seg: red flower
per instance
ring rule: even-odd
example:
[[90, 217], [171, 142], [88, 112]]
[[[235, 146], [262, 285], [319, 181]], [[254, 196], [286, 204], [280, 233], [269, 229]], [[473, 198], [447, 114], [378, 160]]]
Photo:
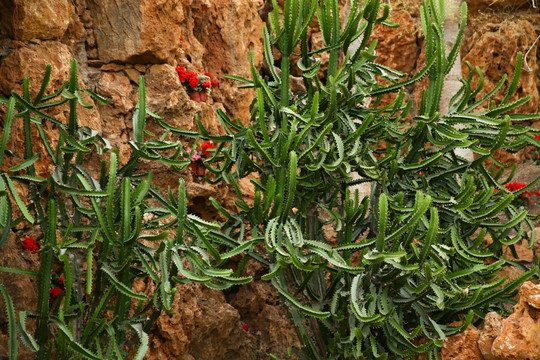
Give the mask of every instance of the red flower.
[[59, 283], [63, 283], [64, 280], [63, 277], [59, 277], [58, 280]]
[[186, 80], [187, 72], [184, 67], [180, 66], [177, 66], [176, 68], [177, 74], [178, 72], [179, 79], [181, 82], [185, 82]]
[[540, 160], [540, 156], [537, 156], [537, 159]]
[[211, 154], [206, 150], [214, 148], [214, 145], [212, 141], [207, 141], [201, 145], [201, 148], [204, 155], [207, 156]]
[[241, 327], [247, 332], [249, 331], [249, 328], [247, 324], [245, 324]]
[[540, 196], [540, 191], [536, 190], [535, 193], [535, 195]]
[[22, 240], [22, 245], [24, 249], [29, 251], [34, 254], [36, 254], [39, 249], [35, 239], [29, 237], [25, 237], [23, 241]]
[[536, 135], [533, 137], [537, 140], [540, 140], [540, 135]]
[[187, 80], [189, 83], [190, 87], [194, 89], [198, 87], [199, 83], [199, 79], [197, 75], [193, 72], [189, 72], [188, 74], [187, 72]]
[[506, 186], [504, 187], [510, 191], [516, 191], [521, 189], [527, 186], [527, 184], [520, 183], [514, 182], [513, 183], [509, 183], [505, 185]]
[[494, 189], [494, 193], [498, 193], [500, 191], [498, 189]]
[[203, 74], [209, 78], [213, 77], [210, 75], [212, 74], [207, 73], [205, 73]]
[[50, 301], [54, 301], [60, 294], [62, 290], [60, 287], [54, 287], [56, 288], [52, 289], [49, 290], [50, 294]]
[[211, 80], [211, 85], [217, 87], [219, 86], [217, 85], [219, 85], [217, 81]]
[[211, 86], [211, 82], [209, 81], [204, 81], [203, 84], [203, 88], [209, 89]]

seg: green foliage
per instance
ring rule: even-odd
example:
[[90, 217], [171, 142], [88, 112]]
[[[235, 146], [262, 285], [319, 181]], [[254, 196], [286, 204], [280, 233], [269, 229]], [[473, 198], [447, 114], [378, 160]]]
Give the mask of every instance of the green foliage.
[[[532, 217], [512, 204], [512, 199], [535, 184], [513, 193], [503, 187], [512, 178], [502, 179], [502, 173], [485, 166], [498, 148], [514, 152], [534, 142], [527, 127], [513, 123], [540, 116], [511, 113], [529, 98], [509, 102], [521, 73], [521, 54], [503, 102], [486, 105], [505, 82], [481, 99], [477, 98], [483, 84], [471, 89], [472, 72], [460, 90], [451, 100], [448, 115], [439, 112], [445, 76], [456, 60], [466, 20], [466, 3], [462, 5], [458, 41], [446, 57], [444, 38], [444, 3], [440, 0], [426, 1], [420, 10], [426, 43], [426, 67], [410, 80], [402, 80], [404, 75], [374, 62], [376, 41], [369, 38], [375, 24], [387, 21], [387, 5], [379, 12], [379, 0], [353, 1], [352, 11], [341, 29], [337, 1], [286, 0], [281, 18], [275, 1], [269, 29], [263, 28], [265, 59], [269, 66], [268, 78], [260, 75], [251, 60], [252, 80], [231, 76], [257, 91], [251, 107], [251, 123], [245, 127], [220, 112], [219, 117], [231, 138], [227, 147], [222, 146], [207, 166], [216, 176], [215, 181], [224, 180], [237, 188], [236, 181], [254, 173], [255, 201], [249, 206], [238, 193], [239, 214], [221, 213], [230, 219], [222, 227], [234, 233], [248, 222], [255, 239], [264, 236], [265, 251], [248, 253], [268, 265], [268, 273], [262, 279], [271, 281], [286, 301], [303, 346], [293, 351], [303, 359], [410, 359], [419, 353], [428, 353], [428, 358], [438, 358], [437, 349], [448, 335], [464, 330], [470, 322], [483, 318], [488, 311], [504, 312], [503, 303], [510, 301], [520, 283], [537, 274], [537, 266], [508, 284], [494, 275], [504, 266], [516, 265], [506, 259], [506, 246], [513, 252], [513, 244], [527, 237], [531, 247], [535, 237]], [[429, 83], [417, 113], [410, 115], [411, 102], [405, 102], [404, 88], [427, 76]], [[302, 73], [305, 92], [291, 94], [289, 56], [300, 46], [298, 66]], [[316, 13], [326, 47], [309, 50], [306, 30]], [[371, 183], [371, 194], [361, 199], [353, 184]], [[328, 71], [319, 79], [322, 52], [329, 53]], [[472, 162], [458, 155], [457, 149], [469, 149], [476, 155]], [[276, 70], [271, 48], [281, 52], [280, 72]], [[396, 93], [392, 103], [379, 107], [382, 95]], [[353, 40], [361, 45], [355, 53], [347, 52]], [[489, 234], [493, 242], [486, 247], [485, 237]], [[460, 319], [461, 326], [446, 325]], [[487, 110], [474, 112], [482, 104]], [[307, 323], [305, 315], [316, 319]], [[221, 143], [223, 138], [208, 136]], [[382, 79], [391, 85], [379, 85]], [[403, 121], [409, 114], [413, 121]]]
[[[236, 277], [231, 269], [221, 269], [227, 259], [253, 246], [255, 242], [243, 242], [221, 233], [219, 224], [206, 222], [188, 213], [184, 182], [181, 178], [177, 193], [162, 194], [152, 182], [153, 175], [137, 165], [140, 159], [155, 161], [182, 171], [190, 163], [182, 158], [180, 143], [163, 141], [165, 137], [145, 140], [145, 119], [147, 115], [158, 117], [146, 111], [144, 78], [140, 78], [139, 100], [133, 119], [132, 154], [125, 166], [119, 167], [118, 150], [110, 151], [110, 144], [94, 130], [78, 125], [77, 106], [87, 106], [78, 87], [77, 64], [72, 61], [70, 81], [53, 95], [44, 97], [52, 67], [47, 67], [41, 89], [34, 100], [30, 99], [29, 81], [25, 78], [22, 97], [14, 92], [7, 102], [7, 112], [0, 147], [0, 166], [4, 159], [12, 121], [19, 117], [24, 123], [25, 148], [23, 154], [9, 153], [21, 161], [0, 176], [0, 245], [4, 243], [15, 226], [24, 221], [37, 224], [43, 235], [37, 239], [40, 244], [40, 268], [38, 273], [23, 269], [0, 267], [0, 271], [13, 273], [19, 276], [33, 276], [39, 279], [37, 313], [20, 311], [18, 324], [12, 301], [1, 283], [0, 291], [4, 297], [9, 321], [9, 358], [16, 359], [18, 346], [17, 332], [24, 346], [37, 353], [37, 359], [57, 358], [62, 359], [75, 358], [94, 359], [125, 358], [142, 359], [148, 350], [148, 332], [161, 312], [171, 313], [177, 284], [195, 280], [217, 290], [251, 281], [250, 277]], [[67, 103], [69, 107], [68, 125], [45, 114], [41, 110]], [[55, 166], [48, 178], [37, 178], [34, 165], [37, 160], [44, 157]], [[135, 279], [143, 279], [156, 290], [151, 296], [133, 291]], [[36, 128], [47, 154], [33, 153], [32, 127]], [[59, 138], [55, 147], [43, 127], [43, 121], [52, 122]], [[63, 277], [63, 290], [57, 299], [49, 295], [59, 277]], [[15, 190], [16, 181], [29, 188], [29, 198], [23, 200]], [[90, 156], [101, 161], [101, 172], [92, 171], [88, 166]], [[27, 316], [37, 320], [36, 332], [32, 335], [26, 329]], [[23, 215], [12, 220], [12, 209], [16, 205]], [[108, 101], [89, 91], [84, 91], [102, 104]], [[224, 243], [231, 251], [222, 255], [217, 249]]]

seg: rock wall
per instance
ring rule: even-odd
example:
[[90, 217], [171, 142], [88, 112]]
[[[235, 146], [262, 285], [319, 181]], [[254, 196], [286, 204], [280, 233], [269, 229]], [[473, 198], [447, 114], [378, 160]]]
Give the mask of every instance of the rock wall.
[[[237, 89], [237, 84], [224, 78], [225, 73], [249, 77], [248, 52], [254, 51], [256, 66], [263, 67], [261, 30], [266, 13], [263, 0], [48, 0], [0, 0], [0, 95], [7, 96], [13, 90], [21, 93], [23, 78], [29, 76], [32, 95], [37, 94], [46, 64], [54, 65], [48, 94], [68, 80], [71, 57], [79, 61], [80, 85], [112, 99], [109, 105], [80, 110], [80, 123], [98, 130], [120, 150], [120, 163], [127, 162], [130, 149], [127, 143], [131, 133], [131, 117], [137, 101], [138, 79], [141, 74], [145, 78], [149, 110], [164, 116], [174, 126], [195, 131], [194, 115], [198, 114], [211, 133], [223, 131], [214, 112], [219, 107], [231, 117], [247, 122], [253, 93]], [[286, 348], [299, 343], [286, 317], [286, 308], [280, 304], [278, 293], [266, 282], [257, 281], [228, 293], [219, 293], [194, 284], [179, 286], [174, 316], [161, 316], [154, 329], [148, 359], [266, 359], [269, 352], [286, 359]], [[531, 72], [524, 70], [517, 95], [531, 94], [532, 98], [520, 111], [540, 112], [540, 77], [538, 45], [531, 47], [540, 30], [540, 10], [532, 8], [530, 0], [468, 0], [470, 8], [468, 25], [462, 49], [463, 68], [466, 74], [466, 61], [482, 69], [486, 79], [485, 91], [489, 91], [504, 73], [512, 73], [517, 51], [528, 52], [527, 63]], [[419, 0], [392, 0], [392, 20], [402, 25], [397, 29], [377, 27], [374, 36], [380, 39], [377, 51], [381, 63], [408, 73], [422, 67], [422, 33], [419, 21]], [[538, 324], [537, 307], [521, 303], [506, 321], [490, 314], [482, 332], [471, 328], [464, 336], [480, 345], [471, 352], [486, 359], [522, 359], [503, 346], [510, 340], [502, 335], [524, 323], [536, 330]], [[186, 181], [191, 211], [209, 219], [213, 218], [207, 198], [212, 195], [230, 208], [234, 207], [234, 200], [226, 186], [209, 186], [188, 173], [182, 175]], [[221, 83], [207, 103], [196, 103], [190, 100], [174, 69], [178, 64], [198, 73], [210, 73]], [[22, 254], [19, 245], [21, 233], [10, 235], [8, 242], [0, 251], [3, 266], [18, 266], [35, 270], [39, 260], [37, 255]], [[31, 308], [37, 285], [25, 277], [11, 277], [0, 272], [0, 279], [15, 295], [17, 310]], [[164, 169], [154, 169], [163, 186], [176, 186], [179, 176]], [[5, 355], [5, 317], [0, 310], [0, 357]], [[13, 147], [22, 145], [22, 126], [18, 121], [13, 128]], [[463, 338], [447, 341], [448, 354], [462, 348]], [[50, 164], [44, 159], [35, 164], [38, 175], [50, 172]], [[522, 162], [527, 160], [527, 152], [516, 155], [501, 154], [505, 160]], [[321, 44], [320, 34], [315, 23], [309, 34], [312, 44]], [[258, 279], [264, 270], [251, 263], [246, 272]], [[66, 110], [59, 107], [53, 115], [66, 122]], [[417, 98], [422, 84], [411, 90], [410, 98]], [[33, 357], [21, 347], [21, 359]], [[143, 282], [137, 284], [141, 291], [150, 291]], [[519, 319], [526, 312], [529, 316], [524, 322]], [[25, 235], [32, 235], [31, 229], [25, 229]], [[540, 121], [531, 125], [540, 129]], [[7, 158], [4, 167], [12, 166]], [[149, 121], [150, 131], [154, 125]]]

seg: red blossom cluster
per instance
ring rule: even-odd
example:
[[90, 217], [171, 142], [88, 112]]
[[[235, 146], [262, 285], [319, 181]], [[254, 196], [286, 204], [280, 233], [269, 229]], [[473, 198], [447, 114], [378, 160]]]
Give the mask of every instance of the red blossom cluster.
[[217, 87], [219, 82], [212, 80], [210, 73], [205, 73], [204, 76], [199, 76], [194, 72], [188, 72], [185, 68], [181, 66], [177, 66], [176, 68], [177, 74], [178, 72], [179, 79], [189, 90], [194, 91], [201, 91], [204, 89], [209, 89], [213, 86]]
[[[527, 184], [515, 182], [511, 183], [505, 184], [505, 188], [510, 191], [514, 192], [515, 191], [520, 190], [527, 186]], [[522, 198], [528, 197], [532, 197], [533, 195], [534, 194], [530, 191], [525, 191], [518, 196]], [[540, 191], [536, 190], [534, 193], [536, 196], [540, 196]], [[498, 192], [498, 189], [495, 189], [494, 192]]]
[[22, 245], [24, 249], [29, 251], [34, 254], [36, 254], [39, 249], [39, 247], [36, 242], [36, 240], [27, 236], [26, 236], [22, 242]]
[[59, 277], [57, 280], [58, 285], [51, 289], [49, 289], [49, 297], [50, 301], [54, 301], [60, 295], [64, 288], [64, 281], [63, 277]]
[[537, 140], [540, 140], [540, 135], [536, 135], [533, 137]]
[[[205, 158], [209, 157], [210, 153], [208, 150], [214, 148], [214, 145], [212, 141], [207, 141], [200, 145], [202, 152], [197, 152], [199, 151], [194, 150], [191, 158], [191, 162], [188, 166], [192, 172], [198, 176], [204, 176], [206, 168], [203, 164]], [[186, 153], [190, 154], [192, 153], [192, 149], [188, 148]]]
[[53, 301], [61, 294], [62, 290], [61, 288], [57, 286], [58, 287], [52, 288], [54, 289], [49, 289], [49, 297], [50, 301]]
[[207, 141], [201, 145], [202, 153], [206, 156], [207, 156], [211, 154], [206, 150], [214, 148], [214, 145], [212, 141]]

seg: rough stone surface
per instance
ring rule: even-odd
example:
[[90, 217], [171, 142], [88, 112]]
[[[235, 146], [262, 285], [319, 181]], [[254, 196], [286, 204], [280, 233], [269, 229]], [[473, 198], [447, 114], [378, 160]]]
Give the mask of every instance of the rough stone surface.
[[13, 19], [14, 38], [23, 41], [34, 39], [47, 40], [60, 40], [68, 28], [72, 18], [71, 17], [74, 12], [74, 8], [71, 2], [67, 0], [26, 0], [24, 1], [14, 1], [15, 7], [15, 15]]
[[[450, 360], [483, 360], [483, 358], [478, 347], [477, 343], [479, 336], [479, 332], [477, 328], [470, 324], [468, 328], [462, 333], [447, 338], [441, 351], [441, 359]], [[450, 324], [454, 326], [459, 324]]]
[[283, 359], [287, 358], [286, 348], [296, 346], [300, 346], [297, 336], [286, 315], [287, 311], [280, 301], [279, 294], [275, 288], [267, 281], [255, 281], [241, 287], [231, 303], [239, 312], [243, 320], [249, 327], [249, 333], [253, 335], [259, 348], [260, 355], [271, 353]]
[[[468, 75], [468, 69], [465, 64], [468, 60], [473, 65], [481, 68], [485, 78], [485, 86], [478, 96], [480, 98], [492, 90], [504, 74], [508, 74], [509, 78], [513, 75], [518, 52], [526, 53], [532, 45], [537, 35], [531, 19], [518, 19], [514, 21], [492, 22], [485, 22], [493, 19], [478, 16], [471, 19], [471, 26], [469, 31], [473, 31], [473, 35], [467, 38], [462, 49], [462, 65], [464, 78]], [[522, 71], [516, 93], [511, 98], [511, 102], [520, 97], [530, 95], [532, 100], [515, 111], [533, 113], [538, 111], [540, 104], [539, 83], [537, 75], [538, 71], [538, 63], [535, 46], [530, 52], [527, 59], [528, 64], [532, 71]], [[508, 80], [492, 99], [500, 102], [504, 98], [509, 82]], [[479, 76], [474, 76], [472, 83], [472, 89], [477, 88], [479, 81]]]
[[514, 10], [520, 7], [530, 8], [532, 4], [530, 0], [466, 0], [469, 6], [473, 10], [485, 10], [489, 8], [496, 9], [502, 9], [508, 11]]
[[150, 343], [150, 349], [146, 357], [147, 360], [182, 358], [188, 359], [196, 357], [197, 360], [244, 359], [253, 358], [255, 349], [250, 345], [251, 336], [243, 330], [238, 311], [225, 301], [223, 293], [208, 289], [203, 286], [195, 284], [187, 284], [178, 287], [173, 307], [174, 315], [163, 315], [157, 321], [152, 332]]
[[179, 0], [160, 1], [150, 0], [131, 0], [119, 2], [112, 0], [89, 0], [88, 4], [93, 18], [93, 27], [100, 61], [106, 62], [157, 63], [172, 59], [175, 51], [179, 44], [180, 24], [184, 18], [184, 8]]
[[498, 314], [494, 312], [489, 312], [486, 316], [484, 320], [483, 327], [480, 334], [478, 341], [478, 345], [479, 349], [483, 356], [485, 360], [496, 360], [497, 358], [493, 355], [492, 350], [492, 346], [494, 341], [499, 335], [501, 331], [502, 323], [503, 318]]
[[536, 299], [540, 294], [540, 285], [535, 285], [530, 282], [526, 282], [522, 286], [519, 294], [520, 298], [519, 302], [514, 307], [513, 313], [506, 319], [503, 320], [500, 333], [493, 342], [492, 349], [493, 355], [499, 360], [512, 360], [535, 359], [540, 359], [540, 326], [540, 310], [530, 306], [530, 301], [536, 305]]

